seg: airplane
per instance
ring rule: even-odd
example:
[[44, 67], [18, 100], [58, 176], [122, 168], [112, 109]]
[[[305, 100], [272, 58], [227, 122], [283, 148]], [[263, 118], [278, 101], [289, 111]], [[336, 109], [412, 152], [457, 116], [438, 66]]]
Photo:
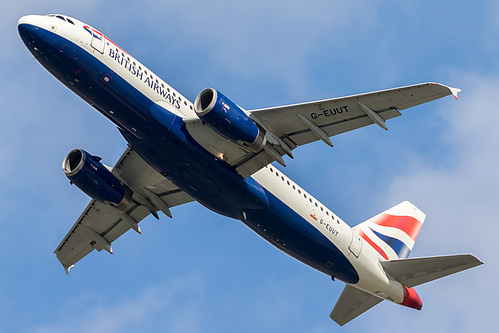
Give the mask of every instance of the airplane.
[[114, 253], [110, 244], [130, 229], [140, 233], [139, 222], [150, 214], [158, 218], [158, 211], [172, 218], [171, 208], [195, 200], [214, 212], [240, 221], [272, 245], [294, 258], [332, 278], [347, 284], [329, 316], [342, 326], [384, 300], [419, 310], [423, 303], [413, 287], [482, 264], [474, 255], [468, 254], [415, 258], [408, 257], [413, 247], [426, 215], [411, 203], [405, 201], [352, 228], [339, 217], [275, 167], [274, 162], [285, 166], [285, 155], [293, 159], [293, 150], [298, 147], [319, 140], [332, 147], [332, 136], [373, 124], [387, 130], [386, 121], [401, 115], [400, 111], [450, 95], [457, 99], [458, 89], [431, 82], [349, 96], [247, 111], [213, 88], [206, 88], [191, 102], [105, 35], [89, 25], [65, 15], [26, 15], [18, 20], [18, 30], [21, 38], [36, 60], [63, 84], [113, 123], [129, 145], [112, 169], [101, 162], [101, 158], [80, 149], [73, 149], [64, 159], [62, 167], [69, 180], [92, 199], [54, 252], [68, 274], [71, 267], [94, 250]]

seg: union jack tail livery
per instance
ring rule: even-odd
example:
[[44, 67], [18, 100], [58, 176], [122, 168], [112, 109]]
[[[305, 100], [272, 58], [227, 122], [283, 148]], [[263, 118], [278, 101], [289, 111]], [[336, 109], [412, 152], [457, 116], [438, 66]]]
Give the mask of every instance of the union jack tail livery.
[[420, 230], [426, 217], [427, 216], [407, 200], [390, 209], [358, 225], [354, 230], [382, 256], [385, 260], [400, 259], [407, 258], [412, 250]]
[[[330, 315], [331, 318], [339, 324], [343, 325], [371, 308], [385, 299], [401, 305], [419, 310], [422, 308], [422, 301], [413, 287], [428, 282], [477, 266], [482, 263], [473, 255], [467, 254], [418, 258], [408, 258], [425, 219], [426, 215], [411, 203], [405, 201], [362, 223], [353, 228], [355, 240], [355, 233], [359, 235], [365, 243], [361, 246], [357, 245], [358, 261], [365, 268], [365, 280], [361, 279], [358, 283], [347, 285], [344, 290]], [[385, 288], [379, 288], [384, 283], [380, 281], [384, 281]], [[373, 283], [376, 279], [380, 282]]]

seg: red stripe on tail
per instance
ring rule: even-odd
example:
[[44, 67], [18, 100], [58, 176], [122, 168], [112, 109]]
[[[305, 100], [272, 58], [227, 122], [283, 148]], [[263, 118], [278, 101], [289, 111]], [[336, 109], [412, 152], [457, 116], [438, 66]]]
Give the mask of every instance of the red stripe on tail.
[[355, 231], [367, 242], [386, 260], [390, 260], [389, 259], [386, 253], [377, 245], [359, 228], [354, 228]]
[[414, 218], [409, 216], [396, 216], [383, 213], [369, 221], [370, 223], [374, 223], [381, 226], [387, 227], [391, 227], [396, 228], [403, 231], [415, 241], [422, 226], [421, 222]]

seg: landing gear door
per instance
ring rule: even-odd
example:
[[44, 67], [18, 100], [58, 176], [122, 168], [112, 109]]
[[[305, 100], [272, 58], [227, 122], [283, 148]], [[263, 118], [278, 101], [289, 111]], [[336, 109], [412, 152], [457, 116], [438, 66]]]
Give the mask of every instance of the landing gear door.
[[350, 252], [356, 257], [358, 258], [360, 254], [362, 246], [362, 240], [360, 236], [357, 232], [352, 229], [352, 239], [350, 244], [349, 247]]
[[104, 35], [99, 32], [95, 31], [97, 30], [92, 29], [92, 37], [91, 44], [92, 48], [102, 54], [104, 53], [105, 40]]

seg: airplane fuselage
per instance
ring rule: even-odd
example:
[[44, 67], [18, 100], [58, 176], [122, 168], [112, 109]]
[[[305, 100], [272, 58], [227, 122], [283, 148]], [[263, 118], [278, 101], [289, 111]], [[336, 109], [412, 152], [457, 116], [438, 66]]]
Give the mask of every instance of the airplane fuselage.
[[19, 30], [23, 40], [37, 60], [60, 81], [116, 125], [129, 144], [146, 162], [197, 201], [215, 212], [241, 221], [263, 238], [284, 252], [310, 266], [330, 276], [397, 303], [403, 303], [404, 287], [385, 273], [379, 264], [380, 254], [367, 243], [335, 214], [273, 166], [267, 166], [246, 179], [239, 175], [233, 167], [210, 153], [192, 138], [185, 125], [185, 119], [194, 117], [193, 104], [112, 41], [93, 28], [72, 18], [52, 16], [27, 16], [19, 21]]

